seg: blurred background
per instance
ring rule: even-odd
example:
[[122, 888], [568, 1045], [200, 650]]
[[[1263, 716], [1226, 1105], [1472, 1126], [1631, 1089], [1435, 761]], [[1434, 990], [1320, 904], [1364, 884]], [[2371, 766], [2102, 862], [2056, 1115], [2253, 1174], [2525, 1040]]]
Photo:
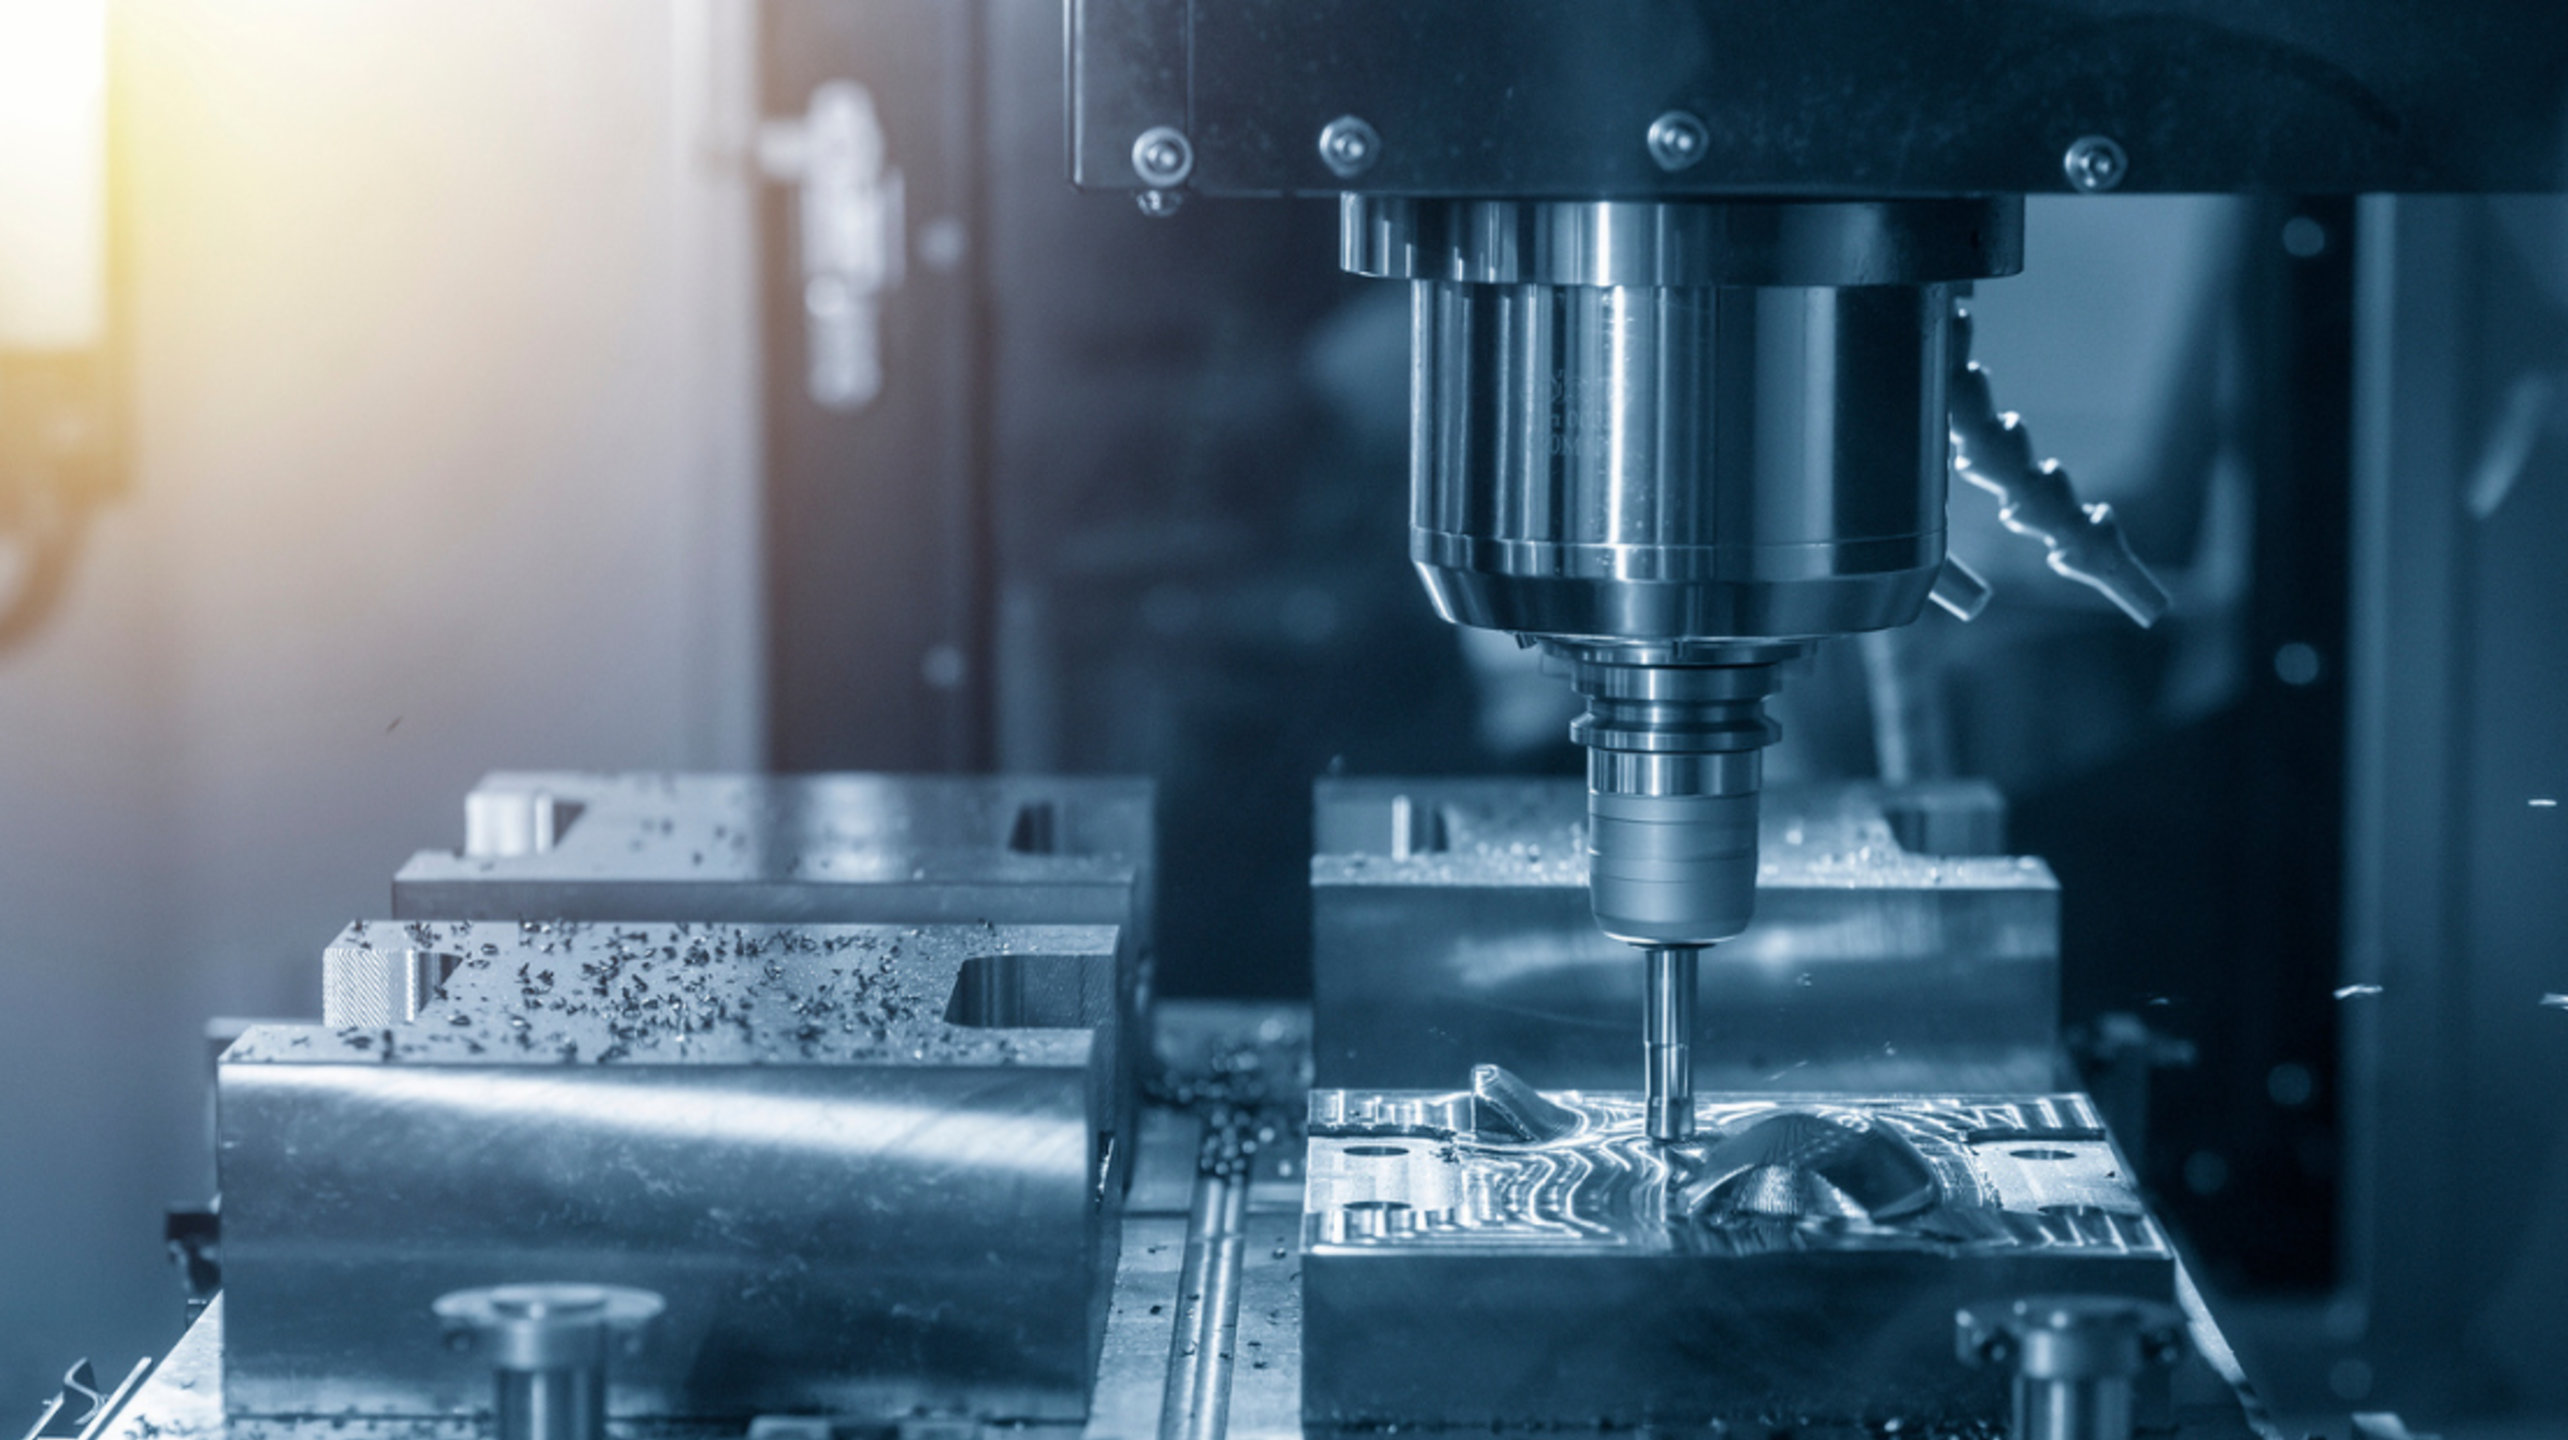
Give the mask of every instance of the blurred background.
[[[498, 0], [0, 0], [0, 940], [0, 1415], [87, 1353], [114, 1369], [175, 1335], [180, 1295], [160, 1246], [164, 1207], [205, 1198], [209, 1018], [315, 1014], [314, 954], [414, 850], [460, 842], [459, 795], [491, 768], [1014, 770], [1150, 773], [1161, 781], [1163, 987], [1170, 993], [1288, 995], [1307, 989], [1308, 786], [1323, 773], [1576, 773], [1568, 691], [1513, 648], [1437, 622], [1405, 561], [1407, 301], [1338, 272], [1328, 207], [1199, 202], [1162, 221], [1063, 179], [1061, 15], [1053, 2]], [[2568, 454], [2558, 417], [2568, 273], [2558, 201], [2035, 199], [2024, 275], [1980, 287], [1976, 352], [2046, 452], [2117, 510], [2177, 598], [2169, 622], [2141, 633], [1956, 486], [1952, 548], [1998, 586], [1988, 613], [1828, 649], [1785, 692], [1773, 778], [1987, 776], [2012, 803], [2011, 849], [2048, 858], [2063, 881], [2066, 1008], [2092, 1079], [2146, 1098], [2145, 1174], [2290, 1404], [2498, 1416], [2568, 1408], [2551, 1292], [2568, 1277], [2568, 1013], [2568, 849], [2566, 725]], [[828, 201], [879, 221], [877, 249], [816, 246], [804, 209]]]

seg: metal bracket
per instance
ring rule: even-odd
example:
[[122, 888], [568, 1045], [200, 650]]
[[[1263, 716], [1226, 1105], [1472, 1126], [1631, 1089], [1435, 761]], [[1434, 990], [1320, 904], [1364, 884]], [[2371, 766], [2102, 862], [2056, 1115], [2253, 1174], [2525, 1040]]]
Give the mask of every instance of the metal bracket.
[[802, 119], [769, 121], [759, 128], [756, 148], [759, 167], [770, 179], [797, 184], [797, 219], [807, 345], [806, 387], [813, 402], [834, 412], [861, 410], [879, 394], [884, 382], [880, 320], [884, 298], [902, 283], [905, 257], [903, 176], [889, 164], [885, 139], [870, 92], [859, 83], [838, 79], [815, 88]]

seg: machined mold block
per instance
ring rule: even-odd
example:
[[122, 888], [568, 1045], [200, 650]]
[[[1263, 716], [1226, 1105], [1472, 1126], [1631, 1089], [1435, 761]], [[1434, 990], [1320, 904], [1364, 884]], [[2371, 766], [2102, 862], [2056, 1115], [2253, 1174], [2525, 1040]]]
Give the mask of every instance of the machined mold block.
[[1637, 1095], [1537, 1091], [1488, 1066], [1469, 1092], [1313, 1092], [1302, 1252], [1304, 1421], [1313, 1432], [1388, 1426], [1437, 1428], [1761, 1424], [1783, 1417], [1837, 1423], [2003, 1420], [2003, 1382], [1955, 1361], [1952, 1318], [1960, 1306], [2023, 1294], [2106, 1294], [2169, 1302], [2176, 1288], [2176, 1258], [2084, 1096], [1708, 1096], [1698, 1099], [1698, 1139], [1677, 1147], [1648, 1141]]
[[735, 1422], [762, 1414], [901, 1415], [924, 1409], [997, 1421], [1072, 1421], [1086, 1412], [1115, 1262], [1125, 1145], [1115, 1144], [1112, 1073], [1100, 1037], [1116, 1016], [1118, 935], [1110, 926], [827, 926], [415, 921], [351, 925], [335, 951], [399, 951], [442, 980], [415, 1020], [357, 1028], [261, 1026], [244, 1033], [220, 1062], [220, 1151], [226, 1308], [224, 1400], [229, 1415], [467, 1418], [490, 1405], [488, 1365], [440, 1346], [431, 1304], [448, 1292], [498, 1284], [555, 1282], [628, 1286], [662, 1295], [668, 1306], [638, 1355], [616, 1364], [609, 1402], [615, 1414]]

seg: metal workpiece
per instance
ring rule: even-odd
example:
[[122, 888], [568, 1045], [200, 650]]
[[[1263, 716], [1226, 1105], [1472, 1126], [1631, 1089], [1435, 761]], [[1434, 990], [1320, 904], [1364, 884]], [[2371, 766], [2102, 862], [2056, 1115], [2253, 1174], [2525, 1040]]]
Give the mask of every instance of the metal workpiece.
[[220, 1063], [219, 1138], [228, 1340], [224, 1400], [233, 1418], [326, 1415], [414, 1419], [467, 1417], [489, 1406], [489, 1375], [475, 1360], [428, 1343], [424, 1320], [439, 1296], [502, 1282], [602, 1284], [656, 1291], [668, 1304], [646, 1351], [610, 1371], [606, 1395], [617, 1415], [729, 1423], [772, 1412], [894, 1417], [917, 1409], [1004, 1421], [1074, 1421], [1086, 1412], [1111, 1277], [1130, 1134], [1119, 1134], [1102, 1032], [1115, 1024], [1118, 940], [1111, 928], [1082, 926], [811, 926], [412, 921], [352, 925], [339, 944], [404, 947], [457, 958], [440, 997], [412, 1023], [371, 1028], [252, 1027]]
[[491, 817], [520, 812], [543, 817], [541, 846], [495, 851], [422, 851], [401, 867], [393, 882], [393, 914], [402, 920], [627, 921], [881, 924], [1114, 925], [1123, 938], [1117, 1023], [1101, 1034], [1127, 1108], [1138, 1080], [1140, 1044], [1123, 1038], [1137, 1030], [1149, 983], [1154, 908], [1154, 786], [1146, 779], [1112, 777], [820, 775], [498, 772], [485, 776], [466, 799], [469, 836], [507, 829]]
[[407, 944], [393, 936], [388, 942], [369, 945], [334, 945], [325, 949], [323, 958], [322, 1021], [329, 1026], [369, 1028], [408, 1023], [435, 999], [459, 957]]
[[558, 798], [540, 783], [491, 785], [487, 783], [466, 796], [464, 855], [476, 859], [511, 858], [548, 851], [579, 812], [578, 802]]
[[[1755, 917], [1741, 933], [1702, 954], [1691, 1056], [1698, 1089], [1723, 1091], [2020, 1092], [2053, 1087], [2058, 1043], [2059, 888], [2040, 860], [2002, 854], [2002, 800], [1984, 782], [1788, 787], [1767, 793], [1757, 823]], [[1587, 789], [1575, 780], [1364, 779], [1326, 779], [1315, 785], [1312, 875], [1315, 1063], [1320, 1085], [1395, 1088], [1442, 1086], [1480, 1063], [1504, 1064], [1547, 1089], [1626, 1090], [1636, 1087], [1634, 1019], [1643, 1013], [1645, 965], [1633, 948], [1598, 931], [1591, 900]]]
[[509, 851], [423, 851], [401, 867], [392, 886], [395, 918], [438, 920], [620, 920], [797, 923], [1015, 923], [1132, 925], [1146, 954], [1153, 838], [1151, 782], [1124, 778], [497, 772], [484, 777], [466, 799], [467, 816], [484, 817], [539, 796], [553, 820], [543, 846]]
[[2170, 1367], [2187, 1354], [2187, 1319], [2174, 1305], [2116, 1296], [2052, 1295], [1976, 1304], [1959, 1311], [1955, 1319], [1957, 1352], [1964, 1363], [2012, 1372], [2011, 1440], [2129, 1440], [2134, 1428], [2134, 1384], [2145, 1373]]
[[666, 1308], [659, 1295], [626, 1287], [557, 1284], [489, 1286], [440, 1296], [433, 1308], [450, 1348], [478, 1354], [491, 1365], [494, 1377], [493, 1412], [497, 1440], [605, 1440], [606, 1370], [615, 1349], [638, 1350], [644, 1329]]
[[[764, 1413], [749, 1426], [759, 1440], [819, 1440], [823, 1436], [880, 1435], [932, 1440], [1004, 1433], [1030, 1440], [1155, 1440], [1170, 1423], [1170, 1376], [1204, 1354], [1227, 1378], [1227, 1389], [1193, 1382], [1191, 1393], [1218, 1405], [1223, 1440], [1297, 1440], [1339, 1428], [1303, 1416], [1308, 1144], [1297, 1125], [1249, 1155], [1242, 1146], [1216, 1153], [1205, 1145], [1207, 1112], [1237, 1102], [1310, 1104], [1303, 1088], [1308, 1014], [1299, 1007], [1268, 1002], [1181, 1002], [1165, 1007], [1153, 1039], [1170, 1075], [1154, 1092], [1198, 1096], [1189, 1110], [1153, 1105], [1133, 1159], [1139, 1172], [1122, 1215], [1113, 1294], [1087, 1417], [990, 1426], [961, 1409], [934, 1407], [882, 1419], [820, 1405]], [[1805, 1218], [1857, 1211], [1880, 1219], [1842, 1227], [1852, 1237], [1914, 1223], [1945, 1202], [1946, 1148], [1955, 1127], [1982, 1119], [2043, 1130], [1965, 1130], [1963, 1144], [1980, 1156], [2001, 1211], [2058, 1204], [2040, 1223], [2072, 1226], [2089, 1235], [2132, 1224], [2109, 1188], [2099, 1195], [2075, 1177], [2099, 1165], [2085, 1111], [2040, 1097], [1919, 1102], [1922, 1111], [1951, 1118], [1921, 1127], [1927, 1138], [1911, 1144], [1900, 1121], [1850, 1128], [1837, 1118], [1877, 1102], [1856, 1099], [1757, 1097], [1764, 1110], [1738, 1110], [1732, 1097], [1710, 1096], [1699, 1106], [1705, 1133], [1693, 1146], [1655, 1147], [1623, 1131], [1595, 1154], [1687, 1163], [1674, 1208], [1705, 1235], [1788, 1237], [1809, 1224], [1824, 1238], [1838, 1222]], [[1340, 1192], [1352, 1199], [1394, 1200], [1403, 1193], [1381, 1186], [1379, 1166], [1434, 1162], [1449, 1141], [1467, 1174], [1492, 1175], [1478, 1158], [1582, 1155], [1601, 1115], [1636, 1133], [1640, 1114], [1632, 1098], [1549, 1095], [1493, 1065], [1474, 1071], [1469, 1089], [1417, 1096], [1325, 1099], [1316, 1112], [1337, 1159], [1323, 1161], [1334, 1187], [1360, 1180], [1376, 1188]], [[431, 1316], [407, 1307], [380, 1337], [404, 1350], [454, 1361], [460, 1406], [433, 1417], [382, 1417], [326, 1411], [226, 1417], [222, 1360], [228, 1311], [240, 1296], [219, 1296], [137, 1388], [127, 1406], [90, 1432], [100, 1440], [488, 1440], [489, 1366], [470, 1355], [438, 1355]], [[2171, 1379], [2172, 1422], [2161, 1421], [2145, 1376], [2141, 1399], [2144, 1422], [2173, 1440], [2254, 1440], [2253, 1407], [2243, 1401], [2243, 1382], [2198, 1294], [2178, 1273], [2178, 1298], [2191, 1322], [2196, 1354]], [[686, 1302], [678, 1302], [648, 1332], [645, 1355], [614, 1358], [611, 1434], [674, 1440], [738, 1440], [739, 1418], [692, 1420], [632, 1409], [625, 1375], [636, 1366], [655, 1366], [682, 1345]], [[1992, 1407], [1961, 1424], [1930, 1425], [1927, 1410], [1900, 1410], [1898, 1435], [1986, 1437], [2003, 1413], [2003, 1375], [1968, 1371], [1951, 1359], [1952, 1309], [1917, 1317], [1940, 1332], [1944, 1370], [1985, 1387], [1971, 1392]], [[1432, 1384], [1448, 1359], [1437, 1343], [1447, 1317], [1423, 1327], [1413, 1323], [1437, 1299], [1468, 1300], [1466, 1292], [1445, 1286], [1382, 1312], [1378, 1343], [1420, 1359], [1418, 1380]], [[1189, 1355], [1186, 1337], [1205, 1307], [1190, 1308], [1189, 1259], [1196, 1253], [1236, 1256], [1227, 1330], [1215, 1329], [1212, 1351]], [[1873, 1312], [1831, 1303], [1798, 1330], [1762, 1335], [1752, 1356], [1794, 1345], [1830, 1345]], [[1228, 1244], [1228, 1208], [1195, 1204], [1208, 1159], [1213, 1173], [1249, 1182], [1234, 1244]], [[1763, 1267], [1755, 1273], [1808, 1298], [1802, 1251], [1788, 1249], [1733, 1259]], [[1799, 1434], [1834, 1433], [1819, 1420], [1779, 1406], [1726, 1433], [1761, 1436], [1788, 1424]], [[1505, 1390], [1541, 1387], [1556, 1370], [1591, 1357], [1593, 1346], [1530, 1360]], [[1379, 1228], [1385, 1247], [1404, 1233], [1401, 1213], [1387, 1204], [1348, 1210], [1349, 1229]], [[1576, 1213], [1610, 1217], [1588, 1234], [1596, 1248], [1613, 1243], [1615, 1206], [1582, 1204]], [[1465, 1212], [1480, 1213], [1540, 1182], [1513, 1180]], [[1583, 1178], [1552, 1193], [1595, 1200], [1606, 1194]], [[1580, 1243], [1556, 1227], [1532, 1250], [1538, 1262], [1560, 1242]], [[765, 1336], [791, 1341], [796, 1316], [780, 1313]], [[542, 1278], [573, 1281], [592, 1268], [566, 1261]], [[1964, 1244], [1951, 1259], [1971, 1265], [1988, 1258], [1986, 1245]], [[1688, 1369], [1718, 1371], [1727, 1356], [1688, 1354]], [[2066, 1150], [2067, 1161], [2014, 1158], [2014, 1149]], [[822, 1254], [838, 1239], [824, 1227], [811, 1235], [810, 1254]], [[563, 1188], [571, 1190], [582, 1155], [564, 1156]], [[411, 1223], [406, 1212], [387, 1210], [386, 1233]], [[475, 1285], [510, 1275], [502, 1256]], [[1956, 1306], [2000, 1294], [2036, 1293], [2028, 1287], [1970, 1295]], [[1551, 1162], [1556, 1183], [1573, 1168], [1564, 1157]], [[703, 1364], [728, 1363], [735, 1352], [706, 1352]], [[625, 1184], [611, 1167], [589, 1183]], [[755, 1213], [731, 1215], [735, 1226], [762, 1223]], [[771, 1136], [799, 1116], [770, 1117]], [[1560, 1424], [1534, 1424], [1523, 1430], [1558, 1435]], [[975, 1225], [972, 1205], [958, 1205], [958, 1218]], [[1503, 1304], [1506, 1287], [1493, 1284], [1486, 1297]], [[1438, 1230], [1454, 1231], [1453, 1216], [1437, 1215]], [[486, 1212], [507, 1200], [496, 1194], [481, 1201]], [[984, 1293], [974, 1286], [954, 1293], [958, 1301]], [[1445, 1190], [1438, 1179], [1410, 1195]], [[1576, 1423], [1592, 1432], [1603, 1414]], [[2054, 1290], [2072, 1282], [2045, 1277]], [[1869, 1433], [1891, 1433], [1886, 1420]]]
[[1804, 1424], [1982, 1424], [2006, 1413], [2002, 1377], [1953, 1363], [1952, 1315], [1976, 1297], [2039, 1288], [2168, 1303], [2177, 1285], [2173, 1252], [2082, 1096], [1698, 1096], [1695, 1140], [1675, 1146], [1650, 1140], [1640, 1096], [1552, 1093], [1545, 1098], [1577, 1117], [1572, 1131], [1526, 1142], [1474, 1127], [1485, 1106], [1474, 1092], [1313, 1092], [1303, 1246], [1305, 1427], [1316, 1433], [1382, 1426], [1461, 1429], [1749, 1424], [1789, 1415]]

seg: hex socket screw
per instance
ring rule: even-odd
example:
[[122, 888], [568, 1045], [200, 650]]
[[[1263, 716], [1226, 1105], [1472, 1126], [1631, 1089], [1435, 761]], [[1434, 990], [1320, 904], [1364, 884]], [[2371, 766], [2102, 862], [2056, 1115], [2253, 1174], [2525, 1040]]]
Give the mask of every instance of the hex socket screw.
[[605, 1440], [605, 1369], [612, 1349], [638, 1349], [643, 1328], [663, 1311], [664, 1303], [657, 1293], [632, 1288], [565, 1284], [499, 1286], [449, 1293], [434, 1303], [450, 1349], [481, 1352], [493, 1365], [498, 1440]]
[[1371, 169], [1378, 160], [1382, 147], [1381, 137], [1368, 122], [1354, 115], [1344, 115], [1326, 125], [1319, 136], [1318, 151], [1325, 165], [1338, 177], [1351, 179]]
[[2014, 1376], [2010, 1433], [2014, 1440], [2131, 1440], [2134, 1380], [2146, 1369], [2174, 1365], [2186, 1352], [2184, 1317], [2170, 1305], [2113, 1296], [2026, 1297], [1965, 1308], [1956, 1315], [1956, 1345], [1961, 1360], [1975, 1366], [2012, 1366]]
[[1646, 132], [1646, 144], [1653, 161], [1664, 171], [1675, 174], [1700, 162], [1708, 152], [1710, 138], [1708, 128], [1700, 118], [1684, 110], [1669, 110], [1655, 119]]
[[2064, 153], [2062, 160], [2063, 171], [2071, 187], [2083, 193], [2102, 193], [2118, 188], [2129, 171], [2129, 159], [2123, 147], [2109, 136], [2091, 135], [2074, 140]]
[[1145, 130], [1133, 141], [1131, 159], [1136, 175], [1154, 189], [1180, 185], [1190, 176], [1194, 160], [1191, 143], [1183, 133], [1173, 127], [1162, 125]]

